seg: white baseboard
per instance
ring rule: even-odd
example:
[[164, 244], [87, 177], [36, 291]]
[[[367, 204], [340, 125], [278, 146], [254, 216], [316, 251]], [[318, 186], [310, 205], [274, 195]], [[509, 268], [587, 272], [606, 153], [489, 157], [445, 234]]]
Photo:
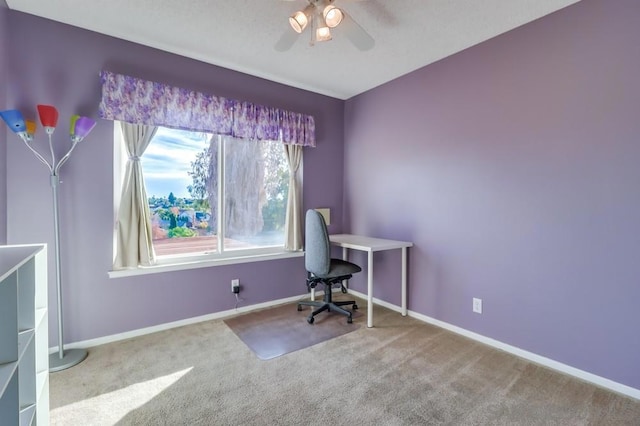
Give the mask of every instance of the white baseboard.
[[[249, 312], [286, 303], [294, 302], [309, 296], [306, 294], [257, 304], [219, 312], [158, 325], [117, 334], [66, 344], [64, 349], [87, 348], [123, 340], [174, 328], [212, 320], [220, 319], [243, 313]], [[58, 346], [49, 347], [49, 354], [54, 353], [58, 351]]]
[[[640, 390], [585, 371], [516, 347], [482, 335], [436, 319], [413, 311], [408, 311], [408, 316], [415, 318], [422, 321], [442, 328], [496, 348], [530, 361], [588, 382], [608, 389], [635, 399], [640, 400]], [[374, 303], [394, 311], [401, 313], [401, 307], [389, 303], [374, 297], [373, 299]], [[360, 298], [366, 299], [368, 295], [352, 290], [348, 292]]]
[[[640, 390], [582, 370], [496, 340], [439, 320], [413, 311], [408, 310], [408, 315], [422, 321], [442, 328], [496, 348], [541, 365], [638, 400], [640, 400]], [[307, 294], [267, 302], [177, 321], [117, 334], [68, 344], [64, 348], [86, 348], [114, 342], [196, 323], [229, 317], [240, 313], [244, 313], [292, 302], [307, 298]], [[401, 307], [373, 297], [374, 303], [401, 314]], [[349, 290], [354, 296], [367, 300], [367, 295], [357, 291]], [[58, 352], [58, 346], [49, 348], [50, 353]], [[316, 296], [322, 295], [323, 291], [315, 291]]]

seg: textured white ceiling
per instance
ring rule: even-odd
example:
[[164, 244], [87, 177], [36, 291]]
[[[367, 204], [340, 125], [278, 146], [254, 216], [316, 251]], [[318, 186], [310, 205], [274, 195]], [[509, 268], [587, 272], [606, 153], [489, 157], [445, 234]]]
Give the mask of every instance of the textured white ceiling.
[[342, 99], [347, 99], [407, 73], [574, 3], [580, 0], [336, 0], [335, 5], [342, 8], [375, 39], [375, 46], [369, 51], [360, 51], [346, 38], [340, 27], [333, 30], [334, 40], [309, 46], [309, 29], [297, 37], [293, 47], [284, 53], [273, 48], [282, 35], [292, 31], [288, 24], [289, 15], [307, 5], [307, 0], [109, 0], [6, 0], [10, 9], [39, 16], [163, 50], [300, 88]]

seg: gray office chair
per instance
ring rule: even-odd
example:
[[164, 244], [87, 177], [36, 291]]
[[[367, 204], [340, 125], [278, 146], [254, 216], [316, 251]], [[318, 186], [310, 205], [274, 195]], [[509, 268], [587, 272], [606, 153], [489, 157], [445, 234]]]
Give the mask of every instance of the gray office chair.
[[323, 311], [336, 312], [347, 316], [347, 322], [352, 324], [352, 312], [341, 307], [351, 304], [354, 311], [358, 308], [355, 301], [332, 301], [332, 286], [339, 283], [343, 293], [347, 293], [346, 288], [342, 285], [342, 281], [351, 278], [353, 273], [361, 272], [360, 266], [340, 259], [332, 259], [329, 237], [323, 216], [318, 212], [311, 209], [306, 212], [305, 229], [305, 267], [307, 271], [307, 287], [309, 291], [315, 288], [319, 283], [324, 285], [324, 296], [323, 301], [300, 301], [297, 305], [298, 312], [302, 310], [302, 306], [309, 306], [318, 307], [307, 318], [308, 324], [313, 324], [315, 316]]

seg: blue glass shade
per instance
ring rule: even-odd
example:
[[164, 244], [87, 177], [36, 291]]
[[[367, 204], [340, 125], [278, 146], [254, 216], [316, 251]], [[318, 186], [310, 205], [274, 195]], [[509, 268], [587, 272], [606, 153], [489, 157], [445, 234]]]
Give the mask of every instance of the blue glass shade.
[[5, 111], [0, 111], [0, 115], [10, 129], [15, 133], [26, 132], [27, 128], [26, 127], [25, 121], [20, 111], [16, 110], [7, 110]]

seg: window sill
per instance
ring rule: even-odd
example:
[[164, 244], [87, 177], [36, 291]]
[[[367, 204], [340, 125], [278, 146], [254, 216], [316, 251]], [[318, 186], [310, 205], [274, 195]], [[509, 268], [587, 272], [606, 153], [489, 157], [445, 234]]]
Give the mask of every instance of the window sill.
[[218, 266], [274, 260], [284, 259], [305, 256], [303, 251], [290, 252], [286, 250], [281, 252], [269, 253], [256, 255], [256, 254], [249, 255], [202, 260], [183, 261], [158, 265], [119, 270], [113, 270], [108, 272], [109, 278], [119, 278], [133, 276], [184, 270], [213, 267]]

